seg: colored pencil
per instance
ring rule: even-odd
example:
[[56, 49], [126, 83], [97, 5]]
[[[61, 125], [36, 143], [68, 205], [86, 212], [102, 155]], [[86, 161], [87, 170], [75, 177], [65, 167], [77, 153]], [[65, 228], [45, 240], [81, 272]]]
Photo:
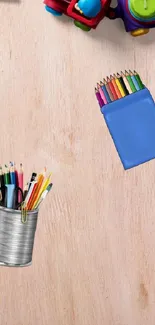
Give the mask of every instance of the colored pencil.
[[43, 172], [43, 174], [42, 172], [39, 176], [38, 174], [37, 185], [35, 189], [35, 192], [33, 193], [33, 197], [31, 202], [29, 206], [29, 208], [31, 211], [34, 207], [35, 201], [36, 201], [41, 188], [43, 183], [46, 171], [46, 167]]
[[136, 89], [131, 77], [127, 71], [125, 71], [125, 75], [128, 81], [132, 91], [132, 93], [136, 92]]
[[126, 95], [123, 88], [122, 87], [121, 83], [120, 82], [120, 81], [114, 73], [114, 75], [115, 81], [118, 88], [121, 94], [121, 97], [125, 97]]
[[125, 95], [129, 95], [129, 92], [126, 86], [122, 77], [118, 72], [117, 75], [117, 76], [121, 84], [123, 89], [124, 89]]
[[115, 91], [117, 95], [118, 99], [120, 99], [122, 97], [119, 89], [113, 76], [111, 74], [110, 79], [115, 89]]
[[6, 170], [4, 174], [4, 177], [5, 185], [7, 185], [11, 183], [10, 177], [10, 173], [8, 168], [6, 164], [5, 166], [5, 170]]
[[50, 183], [50, 179], [52, 174], [51, 172], [49, 175], [42, 185], [39, 193], [34, 203], [33, 208], [35, 209], [38, 204], [38, 202], [43, 193], [47, 188]]
[[134, 74], [136, 78], [138, 83], [141, 90], [145, 88], [138, 73], [134, 70]]
[[105, 96], [104, 92], [100, 85], [101, 84], [97, 84], [97, 88], [99, 92], [104, 103], [105, 104], [107, 104], [107, 100]]
[[125, 84], [129, 94], [133, 93], [132, 92], [132, 90], [128, 81], [126, 77], [122, 71], [121, 70], [121, 75]]
[[129, 70], [129, 73], [134, 84], [137, 91], [141, 90], [140, 89], [139, 84], [135, 76], [131, 70]]
[[101, 81], [100, 80], [100, 84], [106, 98], [108, 104], [109, 102], [110, 104], [111, 100], [110, 97], [107, 91], [105, 84]]
[[111, 101], [114, 101], [114, 98], [110, 88], [106, 80], [107, 79], [103, 79], [103, 81], [105, 85], [107, 91], [109, 95]]
[[112, 93], [114, 100], [117, 100], [118, 98], [117, 94], [114, 87], [112, 82], [109, 77], [107, 77], [107, 81], [110, 89]]
[[95, 90], [96, 97], [98, 101], [100, 107], [101, 109], [104, 105], [103, 99], [102, 99], [100, 94], [98, 90], [97, 89], [96, 87]]

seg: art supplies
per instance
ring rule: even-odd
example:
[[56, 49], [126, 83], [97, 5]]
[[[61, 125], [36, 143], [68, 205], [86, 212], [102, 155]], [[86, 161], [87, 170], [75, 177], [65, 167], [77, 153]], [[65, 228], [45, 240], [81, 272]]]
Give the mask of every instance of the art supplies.
[[5, 164], [4, 171], [0, 165], [0, 206], [6, 207], [10, 209], [23, 209], [27, 211], [36, 209], [40, 204], [49, 191], [49, 186], [50, 182], [51, 172], [46, 179], [46, 167], [44, 170], [37, 178], [37, 173], [33, 172], [30, 181], [26, 186], [23, 193], [24, 176], [22, 164], [20, 164], [19, 172], [16, 168], [14, 163], [10, 163], [10, 168]]
[[148, 89], [144, 85], [140, 77], [136, 71], [130, 71], [132, 70], [111, 75], [107, 80], [107, 86], [112, 82], [115, 89], [115, 94], [119, 94], [114, 98], [112, 87], [109, 87], [110, 93], [110, 102], [105, 103], [103, 99], [106, 94], [103, 86], [105, 79], [95, 87], [95, 94], [102, 112], [119, 155], [125, 169], [128, 169], [155, 158], [155, 148], [154, 144], [155, 132], [155, 103]]

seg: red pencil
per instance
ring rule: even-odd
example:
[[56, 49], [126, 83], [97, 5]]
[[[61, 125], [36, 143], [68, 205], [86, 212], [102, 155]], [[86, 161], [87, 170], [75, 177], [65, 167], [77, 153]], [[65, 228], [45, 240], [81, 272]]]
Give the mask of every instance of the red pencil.
[[118, 99], [122, 98], [122, 96], [118, 88], [114, 78], [113, 76], [110, 76], [111, 81], [115, 89], [115, 91], [117, 95]]
[[111, 80], [107, 77], [107, 81], [110, 89], [113, 95], [115, 101], [116, 100], [118, 99], [118, 97], [113, 84]]

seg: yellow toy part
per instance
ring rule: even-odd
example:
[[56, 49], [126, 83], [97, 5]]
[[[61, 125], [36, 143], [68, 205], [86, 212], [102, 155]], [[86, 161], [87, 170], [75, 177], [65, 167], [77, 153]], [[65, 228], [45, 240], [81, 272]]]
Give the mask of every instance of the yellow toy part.
[[137, 30], [133, 30], [131, 33], [132, 36], [135, 37], [144, 35], [148, 33], [149, 33], [149, 29], [135, 29]]

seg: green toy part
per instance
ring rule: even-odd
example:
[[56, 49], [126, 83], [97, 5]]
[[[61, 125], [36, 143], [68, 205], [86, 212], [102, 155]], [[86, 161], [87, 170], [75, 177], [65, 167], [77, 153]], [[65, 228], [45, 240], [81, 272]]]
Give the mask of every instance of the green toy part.
[[87, 31], [87, 32], [91, 30], [92, 29], [88, 26], [78, 21], [74, 20], [74, 22], [75, 26], [83, 30], [83, 31]]
[[131, 10], [132, 8], [133, 13], [137, 16], [141, 18], [145, 18], [148, 19], [154, 17], [155, 17], [155, 0], [130, 0]]

